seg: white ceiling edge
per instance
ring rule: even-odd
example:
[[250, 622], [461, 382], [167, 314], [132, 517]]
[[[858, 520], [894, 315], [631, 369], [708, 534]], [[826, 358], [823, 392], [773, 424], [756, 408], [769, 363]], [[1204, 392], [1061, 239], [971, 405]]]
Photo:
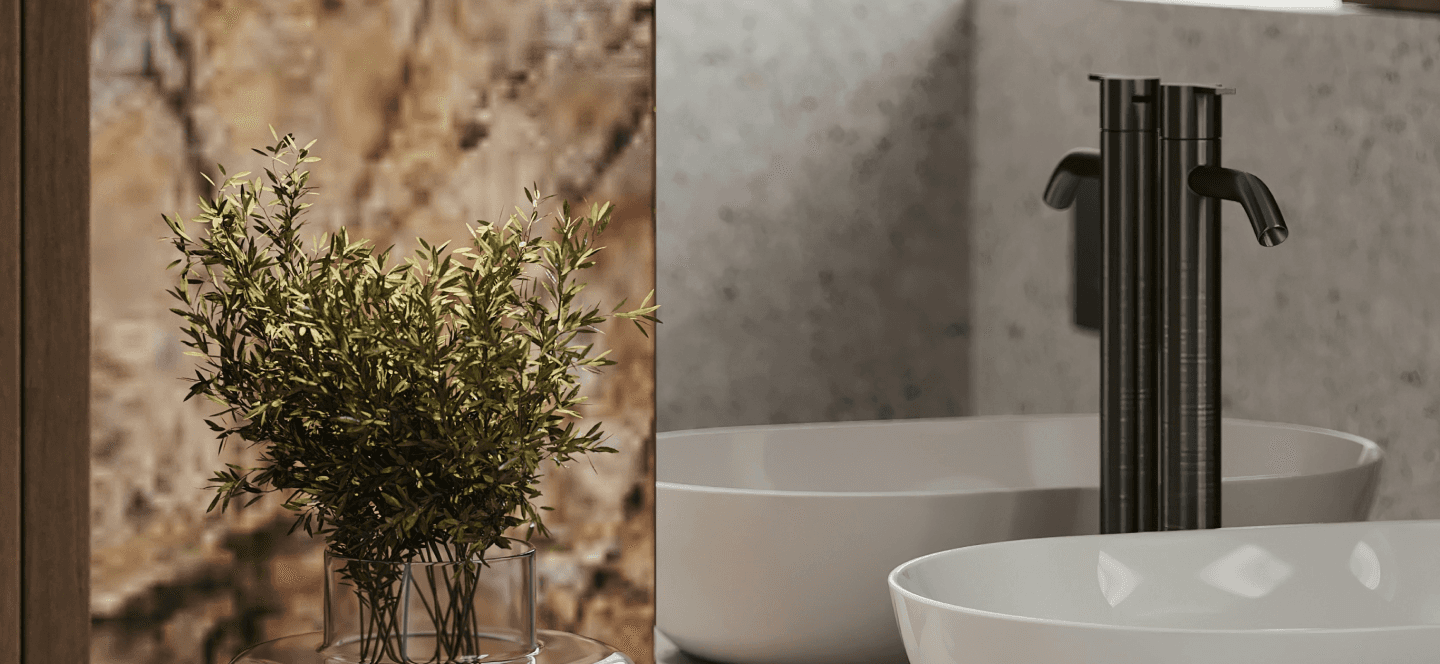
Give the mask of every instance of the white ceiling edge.
[[1268, 11], [1339, 15], [1358, 14], [1363, 12], [1353, 6], [1347, 6], [1340, 0], [1116, 0], [1127, 2], [1140, 2], [1156, 4], [1213, 7]]

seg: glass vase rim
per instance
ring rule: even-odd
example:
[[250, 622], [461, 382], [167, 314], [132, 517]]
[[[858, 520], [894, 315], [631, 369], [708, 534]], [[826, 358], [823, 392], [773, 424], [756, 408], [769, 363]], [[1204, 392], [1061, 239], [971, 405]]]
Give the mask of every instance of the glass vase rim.
[[[512, 547], [508, 549], [492, 545], [485, 550], [498, 549], [503, 552], [510, 551], [504, 555], [472, 558], [469, 562], [487, 564], [535, 557], [536, 549], [534, 545], [524, 540], [511, 539]], [[334, 553], [327, 547], [324, 551], [325, 558], [348, 562], [354, 562], [372, 564], [407, 565], [417, 566], [430, 565], [451, 565], [460, 564], [467, 561], [455, 560], [429, 561], [421, 560], [380, 560], [348, 557]]]

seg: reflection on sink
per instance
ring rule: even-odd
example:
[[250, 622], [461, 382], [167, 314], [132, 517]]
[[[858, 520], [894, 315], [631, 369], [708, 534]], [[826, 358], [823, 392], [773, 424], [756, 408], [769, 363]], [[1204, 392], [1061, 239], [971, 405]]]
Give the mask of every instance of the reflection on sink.
[[[657, 453], [657, 627], [684, 651], [713, 661], [743, 664], [866, 663], [905, 662], [905, 656], [884, 580], [897, 565], [922, 555], [968, 545], [1028, 538], [1086, 534], [1098, 531], [1098, 418], [1094, 414], [916, 420], [733, 428], [661, 433]], [[1374, 442], [1334, 431], [1226, 419], [1223, 426], [1223, 519], [1230, 526], [1365, 520], [1369, 514], [1382, 454]], [[1143, 589], [1129, 561], [1116, 557], [1107, 569], [1110, 596], [1122, 607]], [[1231, 563], [1255, 590], [1278, 571], [1243, 556]]]
[[888, 578], [893, 604], [911, 664], [997, 664], [1001, 662], [1105, 662], [1109, 664], [1204, 663], [1227, 664], [1330, 664], [1431, 662], [1440, 654], [1440, 520], [1299, 525], [1055, 538], [987, 544], [931, 554], [898, 566]]

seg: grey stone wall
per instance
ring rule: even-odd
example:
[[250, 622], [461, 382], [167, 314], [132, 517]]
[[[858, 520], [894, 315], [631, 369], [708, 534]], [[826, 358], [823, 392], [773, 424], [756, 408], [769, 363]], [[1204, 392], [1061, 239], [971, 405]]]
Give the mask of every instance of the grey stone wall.
[[[467, 222], [501, 218], [531, 184], [570, 200], [613, 201], [617, 210], [587, 292], [609, 306], [628, 296], [635, 303], [653, 288], [652, 170], [654, 143], [651, 0], [222, 0], [211, 2], [96, 0], [92, 4], [92, 247], [93, 303], [92, 662], [110, 664], [225, 663], [245, 644], [320, 628], [321, 542], [284, 534], [292, 520], [272, 497], [240, 512], [206, 514], [208, 477], [225, 462], [248, 461], [236, 445], [222, 457], [201, 418], [215, 409], [201, 399], [183, 403], [187, 362], [167, 289], [175, 278], [161, 213], [194, 217], [197, 195], [210, 191], [200, 172], [219, 177], [214, 164], [260, 173], [260, 157], [249, 150], [272, 142], [267, 124], [316, 142], [312, 181], [322, 191], [307, 214], [315, 232], [340, 226], [408, 255], [417, 235], [432, 241], [463, 238]], [[626, 325], [613, 328], [599, 342], [620, 364], [585, 386], [594, 403], [586, 415], [603, 421], [618, 452], [549, 473], [543, 488], [555, 538], [540, 543], [541, 627], [573, 631], [611, 642], [642, 662], [650, 658], [653, 617], [653, 342]]]
[[722, 425], [956, 415], [964, 412], [969, 395], [969, 238], [964, 216], [970, 194], [966, 133], [971, 83], [966, 51], [966, 1], [674, 0], [660, 6], [657, 18], [658, 145], [657, 186], [658, 296], [666, 312], [657, 338], [660, 431]]

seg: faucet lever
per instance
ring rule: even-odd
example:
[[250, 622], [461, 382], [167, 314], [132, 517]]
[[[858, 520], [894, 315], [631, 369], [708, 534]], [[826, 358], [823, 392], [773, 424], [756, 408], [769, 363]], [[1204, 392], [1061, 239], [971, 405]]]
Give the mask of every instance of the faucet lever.
[[1190, 189], [1198, 195], [1223, 199], [1238, 202], [1247, 214], [1257, 239], [1262, 246], [1271, 247], [1278, 245], [1288, 237], [1288, 230], [1277, 202], [1268, 188], [1258, 177], [1246, 172], [1210, 165], [1199, 165], [1190, 171], [1187, 178]]
[[1081, 179], [1100, 179], [1102, 172], [1101, 152], [1097, 149], [1089, 148], [1078, 148], [1072, 150], [1063, 157], [1055, 168], [1045, 189], [1043, 197], [1046, 204], [1055, 209], [1062, 210], [1071, 206], [1075, 199]]

